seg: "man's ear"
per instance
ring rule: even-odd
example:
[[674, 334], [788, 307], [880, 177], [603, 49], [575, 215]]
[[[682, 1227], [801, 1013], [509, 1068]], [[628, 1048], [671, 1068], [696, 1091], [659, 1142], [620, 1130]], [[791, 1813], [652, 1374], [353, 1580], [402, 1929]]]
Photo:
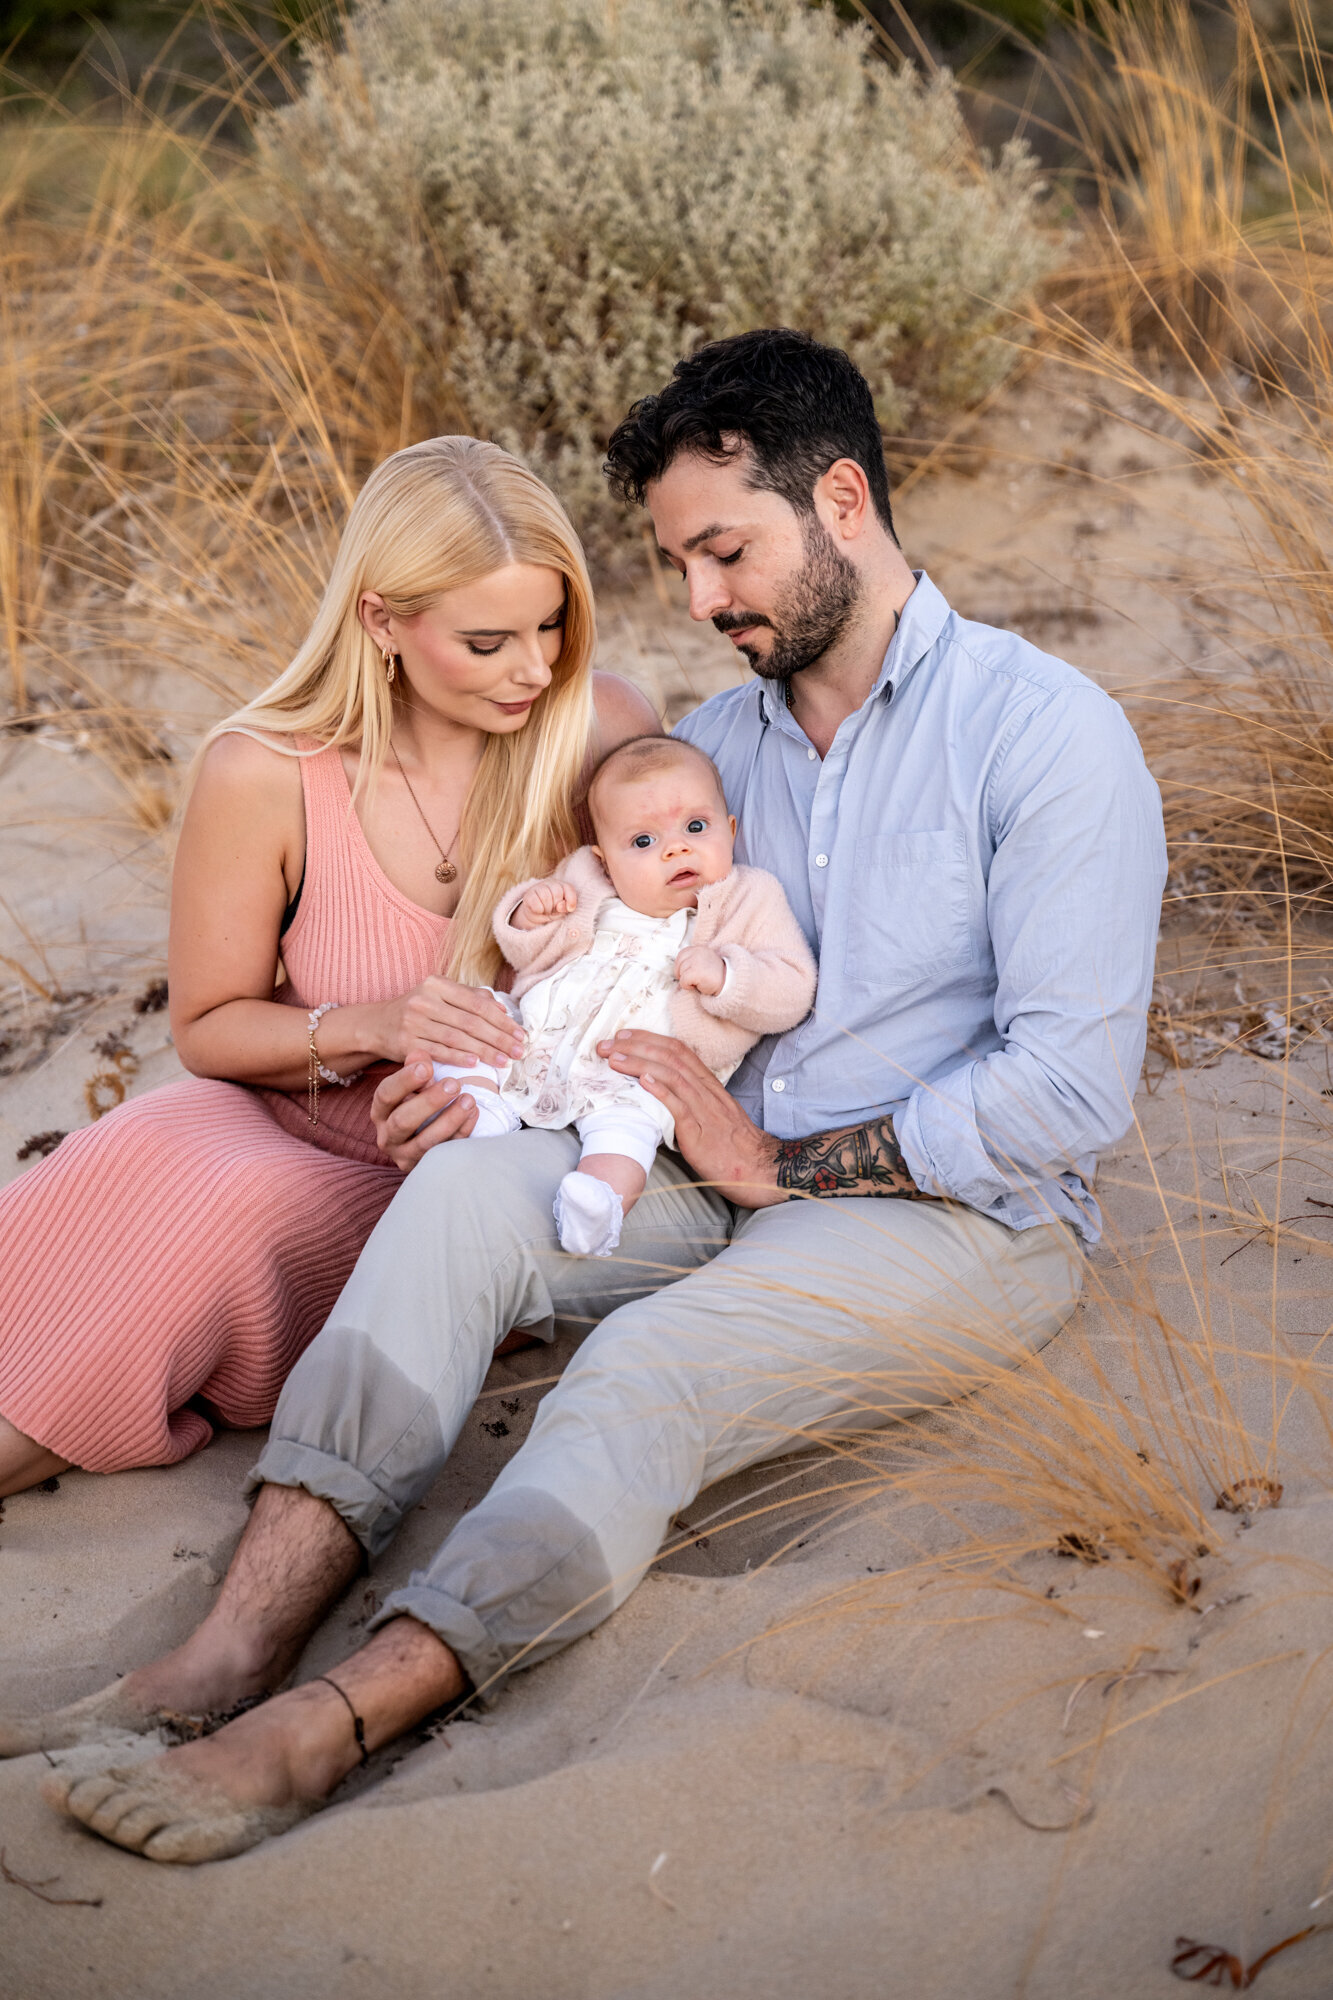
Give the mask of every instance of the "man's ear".
[[842, 458], [835, 461], [814, 485], [813, 494], [816, 513], [827, 531], [837, 540], [852, 541], [858, 538], [874, 515], [873, 502], [864, 468], [854, 459]]

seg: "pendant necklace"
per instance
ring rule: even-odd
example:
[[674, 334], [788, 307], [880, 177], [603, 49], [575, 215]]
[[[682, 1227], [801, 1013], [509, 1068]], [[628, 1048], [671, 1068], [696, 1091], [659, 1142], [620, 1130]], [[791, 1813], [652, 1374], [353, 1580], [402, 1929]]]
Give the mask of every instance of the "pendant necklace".
[[441, 845], [430, 824], [403, 767], [395, 746], [391, 739], [389, 747], [414, 805], [432, 841], [441, 856], [434, 869], [435, 879], [442, 884], [450, 884], [456, 880], [458, 872], [457, 866], [451, 861], [445, 848]]

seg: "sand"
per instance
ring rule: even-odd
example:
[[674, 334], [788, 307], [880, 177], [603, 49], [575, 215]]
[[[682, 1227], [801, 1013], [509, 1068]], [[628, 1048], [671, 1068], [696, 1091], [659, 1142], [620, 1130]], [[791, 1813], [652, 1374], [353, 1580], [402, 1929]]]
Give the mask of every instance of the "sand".
[[[491, 1714], [407, 1739], [346, 1785], [326, 1810], [277, 1844], [198, 1871], [151, 1867], [56, 1818], [38, 1797], [42, 1756], [0, 1766], [3, 1865], [62, 1904], [0, 1879], [1, 2000], [424, 2000], [441, 1994], [531, 2000], [645, 2000], [1030, 1996], [1032, 2000], [1149, 2000], [1181, 1991], [1170, 1967], [1178, 1936], [1224, 1948], [1244, 1962], [1333, 1911], [1328, 1815], [1333, 1473], [1321, 1337], [1328, 1331], [1330, 1074], [1317, 1044], [1285, 1068], [1237, 1057], [1144, 1083], [1136, 1129], [1101, 1167], [1108, 1227], [1086, 1303], [1043, 1358], [1054, 1393], [1080, 1388], [1110, 1409], [1113, 1430], [1158, 1420], [1195, 1436], [1199, 1456], [1175, 1451], [1212, 1545], [1184, 1574], [1182, 1603], [1157, 1570], [1122, 1553], [1092, 1565], [1055, 1553], [1062, 1501], [1051, 1484], [1007, 1512], [981, 1484], [950, 1514], [891, 1482], [909, 1461], [904, 1441], [887, 1436], [859, 1465], [808, 1455], [715, 1488], [686, 1511], [702, 1541], [666, 1559], [606, 1626], [516, 1682]], [[1171, 670], [1196, 641], [1156, 607], [1160, 582], [1188, 560], [1216, 499], [1165, 466], [1131, 474], [1136, 498], [1107, 497], [1124, 437], [1085, 439], [1027, 387], [990, 418], [1018, 490], [972, 469], [922, 479], [901, 502], [903, 535], [962, 609], [1017, 626], [1121, 688]], [[110, 1073], [134, 1093], [177, 1073], [162, 1012], [133, 1011], [159, 973], [163, 923], [157, 887], [91, 756], [30, 737], [8, 747], [0, 844], [12, 917], [66, 953], [46, 981], [17, 928], [0, 948], [72, 1001], [8, 994], [9, 1074], [0, 1084], [0, 1178], [31, 1138], [87, 1122], [89, 1079]], [[261, 1440], [231, 1433], [182, 1467], [100, 1479], [77, 1473], [5, 1504], [0, 1525], [0, 1709], [71, 1699], [155, 1655], [206, 1609], [245, 1518], [239, 1486]], [[451, 1463], [388, 1554], [354, 1586], [311, 1643], [297, 1679], [326, 1669], [518, 1447], [547, 1379], [572, 1348], [570, 1333], [557, 1346], [497, 1363]], [[736, 673], [731, 656], [647, 585], [607, 606], [602, 649], [674, 713]], [[1258, 1976], [1266, 2000], [1333, 1992], [1333, 1932], [1274, 1957]], [[1212, 1509], [1222, 1460], [1239, 1462], [1239, 1425], [1283, 1493], [1280, 1506], [1240, 1516]], [[1205, 1388], [1170, 1378], [1161, 1321], [1194, 1339], [1205, 1324], [1235, 1420], [1229, 1431]], [[967, 1426], [947, 1412], [913, 1428], [944, 1456]], [[884, 1481], [834, 1505], [818, 1489], [869, 1469]], [[718, 1526], [766, 1489], [789, 1507]], [[1050, 468], [1094, 449], [1100, 474]], [[1066, 1491], [1071, 1529], [1087, 1495]], [[1264, 1222], [1289, 1216], [1275, 1248]], [[156, 1747], [121, 1739], [126, 1760]]]

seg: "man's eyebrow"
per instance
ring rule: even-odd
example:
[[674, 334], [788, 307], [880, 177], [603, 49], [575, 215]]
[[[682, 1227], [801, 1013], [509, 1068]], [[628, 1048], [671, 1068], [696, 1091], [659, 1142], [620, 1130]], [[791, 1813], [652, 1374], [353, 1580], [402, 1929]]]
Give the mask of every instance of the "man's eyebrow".
[[714, 523], [687, 539], [682, 545], [684, 553], [691, 553], [703, 543], [717, 536], [732, 532], [726, 525]]

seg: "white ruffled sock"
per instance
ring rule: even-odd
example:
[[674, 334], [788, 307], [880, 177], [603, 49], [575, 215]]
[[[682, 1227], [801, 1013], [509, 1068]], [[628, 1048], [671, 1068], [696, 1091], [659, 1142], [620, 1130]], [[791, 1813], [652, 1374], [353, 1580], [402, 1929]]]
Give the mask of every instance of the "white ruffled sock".
[[569, 1255], [609, 1257], [618, 1246], [624, 1219], [621, 1199], [612, 1187], [591, 1175], [575, 1170], [564, 1177], [557, 1192], [553, 1212], [561, 1246]]

